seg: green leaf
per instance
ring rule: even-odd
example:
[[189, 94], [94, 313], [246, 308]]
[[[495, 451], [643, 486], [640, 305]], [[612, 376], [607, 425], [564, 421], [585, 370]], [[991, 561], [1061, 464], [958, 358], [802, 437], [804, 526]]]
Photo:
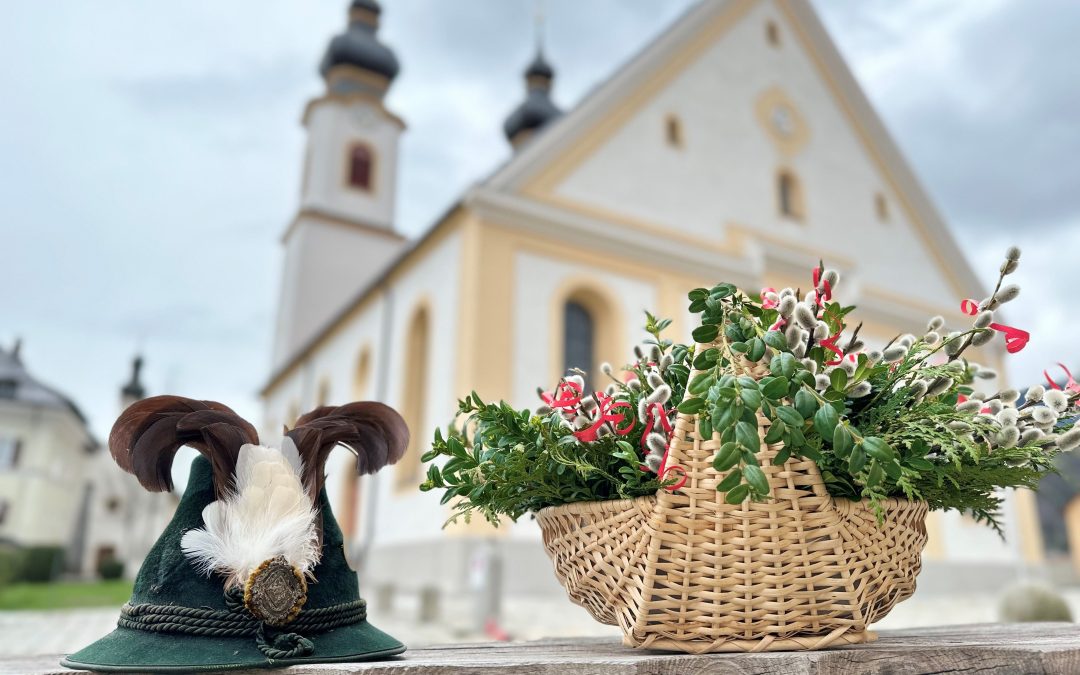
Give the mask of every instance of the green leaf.
[[814, 427], [823, 439], [832, 439], [833, 432], [839, 421], [839, 417], [835, 409], [830, 405], [820, 407], [814, 416]]
[[756, 453], [760, 448], [760, 441], [757, 426], [745, 421], [741, 421], [736, 424], [735, 431], [736, 439], [742, 447], [751, 452]]
[[741, 342], [734, 342], [730, 344], [730, 349], [735, 352], [741, 353], [745, 353], [749, 351], [750, 347], [748, 343], [739, 341]]
[[771, 400], [778, 400], [786, 395], [788, 391], [789, 383], [787, 379], [783, 377], [776, 377], [767, 383], [762, 385], [761, 390], [762, 394], [767, 398]]
[[716, 487], [717, 492], [726, 492], [730, 490], [741, 483], [743, 477], [741, 469], [737, 468], [731, 471], [724, 479], [720, 481]]
[[833, 369], [830, 375], [831, 388], [837, 391], [843, 392], [846, 388], [848, 380], [848, 373], [842, 368], [838, 367]]
[[871, 467], [866, 482], [866, 486], [871, 488], [879, 484], [883, 478], [883, 471], [880, 464], [874, 459], [871, 463]]
[[715, 373], [712, 371], [707, 371], [699, 373], [691, 379], [688, 387], [688, 391], [695, 396], [705, 393], [716, 381]]
[[798, 366], [798, 363], [794, 355], [788, 352], [784, 352], [780, 354], [781, 370], [782, 375], [787, 378], [791, 378]]
[[749, 494], [750, 488], [746, 483], [740, 484], [728, 491], [725, 497], [725, 502], [731, 505], [737, 505], [742, 503], [746, 499]]
[[934, 470], [935, 466], [933, 463], [923, 458], [915, 457], [910, 457], [903, 462], [909, 466], [909, 467], [920, 471], [930, 471]]
[[808, 419], [818, 410], [818, 398], [805, 389], [800, 389], [795, 395], [795, 409], [799, 411], [799, 415]]
[[772, 464], [776, 466], [781, 466], [789, 459], [791, 455], [791, 451], [785, 447], [772, 459]]
[[692, 334], [693, 339], [698, 343], [704, 344], [713, 342], [719, 334], [719, 328], [715, 325], [703, 325], [695, 329]]
[[686, 398], [679, 404], [677, 408], [679, 412], [687, 414], [696, 414], [703, 410], [706, 404], [705, 398], [692, 397], [690, 398]]
[[736, 465], [740, 459], [739, 447], [737, 443], [733, 442], [729, 442], [722, 445], [713, 457], [713, 468], [719, 472], [725, 471]]
[[769, 490], [769, 484], [767, 476], [760, 467], [751, 465], [743, 468], [743, 475], [747, 482], [753, 490], [759, 494], [768, 494]]
[[692, 301], [699, 300], [703, 300], [709, 296], [709, 291], [704, 288], [695, 288], [688, 293], [688, 299]]
[[751, 362], [759, 362], [763, 357], [766, 350], [766, 343], [760, 338], [755, 338], [751, 341], [748, 353], [748, 357]]
[[880, 438], [876, 437], [864, 437], [862, 443], [863, 447], [868, 455], [884, 463], [894, 462], [896, 458], [895, 452], [889, 444]]
[[698, 417], [698, 431], [699, 435], [702, 440], [708, 440], [712, 438], [713, 430], [711, 422], [708, 417]]
[[[854, 475], [860, 472], [863, 468], [865, 466], [867, 457], [861, 446], [856, 446], [851, 451], [848, 462], [848, 470], [850, 474]], [[842, 428], [838, 426], [837, 429]]]
[[894, 461], [892, 461], [881, 463], [886, 475], [895, 480], [899, 480], [902, 476], [902, 470], [899, 464]]
[[786, 430], [786, 424], [780, 419], [778, 418], [773, 420], [767, 433], [764, 438], [764, 442], [768, 444], [774, 444], [781, 440]]
[[764, 337], [764, 341], [768, 346], [780, 351], [787, 351], [787, 346], [786, 339], [782, 333], [778, 331], [768, 331]]
[[802, 414], [794, 408], [785, 405], [779, 406], [776, 410], [776, 417], [784, 422], [788, 427], [801, 427], [804, 422], [804, 418]]
[[744, 404], [749, 408], [755, 410], [760, 409], [762, 398], [761, 394], [758, 390], [752, 389], [742, 389], [740, 396]]
[[851, 451], [853, 446], [853, 440], [851, 434], [844, 425], [838, 424], [834, 428], [832, 439], [833, 451], [839, 457], [847, 457]]
[[714, 430], [722, 432], [729, 428], [738, 418], [738, 409], [733, 406], [713, 407], [711, 418]]

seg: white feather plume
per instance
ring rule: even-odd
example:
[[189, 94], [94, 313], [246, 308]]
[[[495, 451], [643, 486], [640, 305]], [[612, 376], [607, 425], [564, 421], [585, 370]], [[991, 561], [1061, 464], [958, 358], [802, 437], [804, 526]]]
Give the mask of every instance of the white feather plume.
[[189, 530], [181, 539], [181, 549], [203, 574], [219, 573], [226, 578], [226, 588], [243, 584], [251, 572], [266, 560], [281, 556], [303, 574], [309, 574], [319, 560], [320, 551], [317, 542], [316, 511], [301, 482], [302, 463], [297, 449], [291, 438], [285, 437], [282, 449], [246, 444], [240, 448], [235, 473], [235, 492], [209, 504], [203, 510], [204, 528]]

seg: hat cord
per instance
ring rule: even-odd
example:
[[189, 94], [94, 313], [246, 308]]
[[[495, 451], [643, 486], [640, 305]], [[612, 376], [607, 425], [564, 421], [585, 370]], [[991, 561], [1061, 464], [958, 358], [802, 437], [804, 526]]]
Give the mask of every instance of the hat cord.
[[313, 642], [305, 636], [319, 633], [366, 620], [366, 603], [363, 599], [319, 608], [305, 608], [288, 626], [289, 632], [273, 633], [278, 629], [254, 618], [244, 607], [242, 593], [236, 588], [225, 593], [227, 610], [219, 610], [206, 607], [195, 608], [175, 605], [135, 604], [127, 603], [121, 609], [118, 627], [151, 632], [192, 635], [207, 637], [254, 637], [261, 652], [270, 660], [282, 660], [311, 655], [315, 650]]

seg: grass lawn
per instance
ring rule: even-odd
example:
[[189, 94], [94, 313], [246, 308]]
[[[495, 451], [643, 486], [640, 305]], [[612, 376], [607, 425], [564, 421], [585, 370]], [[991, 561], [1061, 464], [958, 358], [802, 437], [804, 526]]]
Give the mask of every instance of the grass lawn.
[[127, 580], [110, 580], [112, 581], [37, 583], [19, 583], [0, 587], [0, 610], [42, 610], [81, 607], [120, 606], [129, 599], [132, 588], [132, 582]]

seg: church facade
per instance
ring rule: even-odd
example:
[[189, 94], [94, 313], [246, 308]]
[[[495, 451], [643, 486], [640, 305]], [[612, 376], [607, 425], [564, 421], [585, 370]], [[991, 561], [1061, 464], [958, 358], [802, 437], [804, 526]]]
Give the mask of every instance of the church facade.
[[[434, 429], [452, 422], [458, 398], [474, 390], [485, 398], [505, 398], [518, 407], [535, 407], [537, 386], [552, 387], [570, 365], [596, 370], [600, 362], [622, 363], [641, 339], [645, 309], [673, 320], [670, 338], [688, 342], [694, 325], [686, 307], [686, 291], [725, 279], [745, 289], [805, 285], [819, 257], [844, 274], [844, 300], [859, 305], [867, 343], [884, 343], [898, 333], [920, 330], [931, 314], [960, 324], [959, 300], [981, 296], [980, 284], [807, 2], [800, 0], [703, 0], [571, 109], [562, 113], [550, 100], [555, 71], [540, 53], [526, 71], [526, 98], [504, 124], [514, 155], [485, 179], [471, 187], [420, 237], [410, 241], [394, 231], [396, 150], [404, 124], [382, 101], [397, 72], [397, 59], [376, 36], [380, 9], [373, 0], [354, 1], [346, 31], [331, 42], [322, 66], [327, 91], [306, 106], [308, 142], [300, 207], [284, 236], [285, 260], [272, 372], [264, 388], [263, 432], [269, 440], [316, 404], [379, 399], [402, 411], [414, 435], [404, 461], [375, 477], [353, 477], [344, 449], [332, 461], [328, 487], [356, 562], [369, 583], [459, 593], [468, 587], [474, 551], [493, 542], [507, 569], [505, 592], [550, 591], [554, 584], [535, 524], [527, 520], [494, 529], [480, 523], [442, 527], [450, 509], [417, 489], [425, 473], [420, 460]], [[1043, 558], [1032, 494], [1015, 492], [1008, 497], [1007, 543], [957, 514], [931, 514], [922, 587], [1003, 584]], [[1002, 353], [989, 352], [981, 360], [1000, 367]]]

